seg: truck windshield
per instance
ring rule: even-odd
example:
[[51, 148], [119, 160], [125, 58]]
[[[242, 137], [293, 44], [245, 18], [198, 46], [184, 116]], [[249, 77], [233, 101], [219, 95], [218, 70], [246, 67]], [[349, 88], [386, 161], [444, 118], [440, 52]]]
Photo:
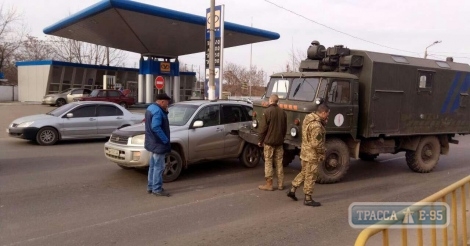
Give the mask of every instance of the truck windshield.
[[277, 94], [280, 100], [281, 99], [285, 99], [287, 98], [290, 82], [289, 80], [281, 78], [271, 78], [269, 85], [266, 92], [266, 98], [268, 98], [273, 94]]
[[289, 94], [289, 99], [293, 100], [306, 101], [313, 101], [315, 97], [317, 88], [319, 83], [319, 79], [317, 78], [295, 78], [292, 83], [292, 88]]

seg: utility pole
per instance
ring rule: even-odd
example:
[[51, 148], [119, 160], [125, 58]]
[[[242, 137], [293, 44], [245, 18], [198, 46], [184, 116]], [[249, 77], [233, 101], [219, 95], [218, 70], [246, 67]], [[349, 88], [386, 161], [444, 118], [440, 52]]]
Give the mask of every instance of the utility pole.
[[[252, 44], [250, 44], [250, 60], [249, 77], [249, 98], [251, 99], [252, 83]], [[253, 27], [253, 18], [252, 16], [251, 23], [251, 27]]]
[[214, 31], [215, 23], [215, 0], [211, 0], [210, 5], [210, 29], [209, 60], [209, 78], [208, 95], [208, 99], [210, 100], [214, 100], [215, 98], [215, 71], [214, 66], [215, 68], [214, 59], [214, 45], [215, 35]]
[[427, 51], [428, 48], [434, 45], [443, 42], [441, 41], [436, 41], [434, 42], [430, 45], [426, 47], [425, 52], [424, 58], [427, 59], [428, 54]]

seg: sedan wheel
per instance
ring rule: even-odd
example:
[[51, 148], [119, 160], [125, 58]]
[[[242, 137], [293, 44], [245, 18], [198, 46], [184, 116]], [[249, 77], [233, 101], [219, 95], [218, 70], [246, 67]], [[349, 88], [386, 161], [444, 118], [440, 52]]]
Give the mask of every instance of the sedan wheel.
[[51, 127], [44, 127], [39, 130], [36, 137], [36, 142], [41, 145], [51, 145], [55, 144], [58, 140], [58, 134], [57, 130]]
[[59, 98], [58, 100], [57, 98], [56, 105], [58, 107], [60, 107], [66, 104], [66, 103], [65, 99], [61, 98]]
[[173, 150], [168, 154], [166, 155], [165, 160], [165, 169], [163, 175], [163, 181], [166, 182], [171, 182], [177, 179], [179, 176], [182, 170], [183, 164], [182, 159], [180, 155], [177, 151]]

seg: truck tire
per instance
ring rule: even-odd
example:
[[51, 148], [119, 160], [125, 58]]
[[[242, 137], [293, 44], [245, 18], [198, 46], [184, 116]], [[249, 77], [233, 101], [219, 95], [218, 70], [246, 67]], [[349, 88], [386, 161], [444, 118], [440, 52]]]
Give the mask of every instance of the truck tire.
[[373, 161], [380, 155], [378, 154], [370, 154], [360, 153], [359, 156], [360, 159], [364, 161]]
[[183, 166], [183, 162], [181, 156], [177, 151], [173, 150], [172, 149], [170, 153], [166, 155], [165, 160], [165, 169], [163, 173], [163, 182], [166, 182], [164, 183], [175, 181], [179, 176], [182, 170]]
[[245, 167], [251, 168], [256, 167], [259, 163], [262, 157], [261, 147], [260, 149], [257, 145], [246, 143], [239, 158]]
[[295, 153], [294, 151], [290, 151], [284, 150], [283, 161], [283, 166], [286, 167], [293, 161], [295, 157]]
[[428, 136], [421, 138], [416, 151], [406, 151], [406, 158], [407, 164], [410, 169], [415, 172], [422, 173], [426, 173], [430, 172], [434, 169], [438, 162], [440, 156], [441, 148], [440, 143], [437, 137], [433, 136]]
[[325, 144], [326, 150], [325, 159], [318, 167], [317, 182], [323, 184], [334, 183], [340, 181], [345, 175], [349, 169], [350, 159], [348, 146], [341, 140], [336, 138], [327, 139]]

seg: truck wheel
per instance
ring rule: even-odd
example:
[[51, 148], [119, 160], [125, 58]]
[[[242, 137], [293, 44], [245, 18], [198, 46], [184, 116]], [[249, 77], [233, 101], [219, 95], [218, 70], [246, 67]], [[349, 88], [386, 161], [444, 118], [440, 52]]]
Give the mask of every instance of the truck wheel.
[[422, 173], [427, 173], [432, 171], [436, 166], [439, 159], [441, 150], [439, 141], [437, 137], [433, 136], [427, 136], [422, 138], [421, 138], [416, 151], [406, 151], [406, 158], [407, 164], [411, 170], [415, 172]]
[[56, 143], [58, 141], [59, 137], [58, 133], [56, 129], [51, 127], [42, 127], [38, 132], [36, 136], [36, 142], [40, 145], [52, 145]]
[[244, 166], [251, 168], [255, 167], [259, 164], [261, 157], [262, 153], [260, 148], [256, 145], [248, 143], [244, 146], [244, 147], [240, 157], [240, 161], [242, 162]]
[[61, 98], [60, 98], [56, 100], [56, 106], [59, 107], [60, 107], [66, 104], [66, 103], [65, 99]]
[[284, 150], [283, 161], [283, 166], [286, 167], [294, 160], [295, 156], [295, 155], [294, 151], [288, 151]]
[[370, 154], [360, 153], [359, 156], [360, 159], [364, 161], [373, 161], [380, 155], [378, 154]]
[[165, 169], [163, 175], [163, 182], [171, 182], [177, 179], [182, 171], [183, 163], [181, 156], [177, 151], [173, 150], [172, 149], [170, 153], [166, 155], [165, 160]]
[[333, 183], [340, 181], [344, 176], [349, 168], [350, 158], [349, 154], [349, 150], [346, 144], [342, 140], [333, 138], [334, 139], [327, 139], [325, 145], [326, 149], [325, 160], [323, 163], [319, 164], [318, 169], [317, 182], [322, 184]]

